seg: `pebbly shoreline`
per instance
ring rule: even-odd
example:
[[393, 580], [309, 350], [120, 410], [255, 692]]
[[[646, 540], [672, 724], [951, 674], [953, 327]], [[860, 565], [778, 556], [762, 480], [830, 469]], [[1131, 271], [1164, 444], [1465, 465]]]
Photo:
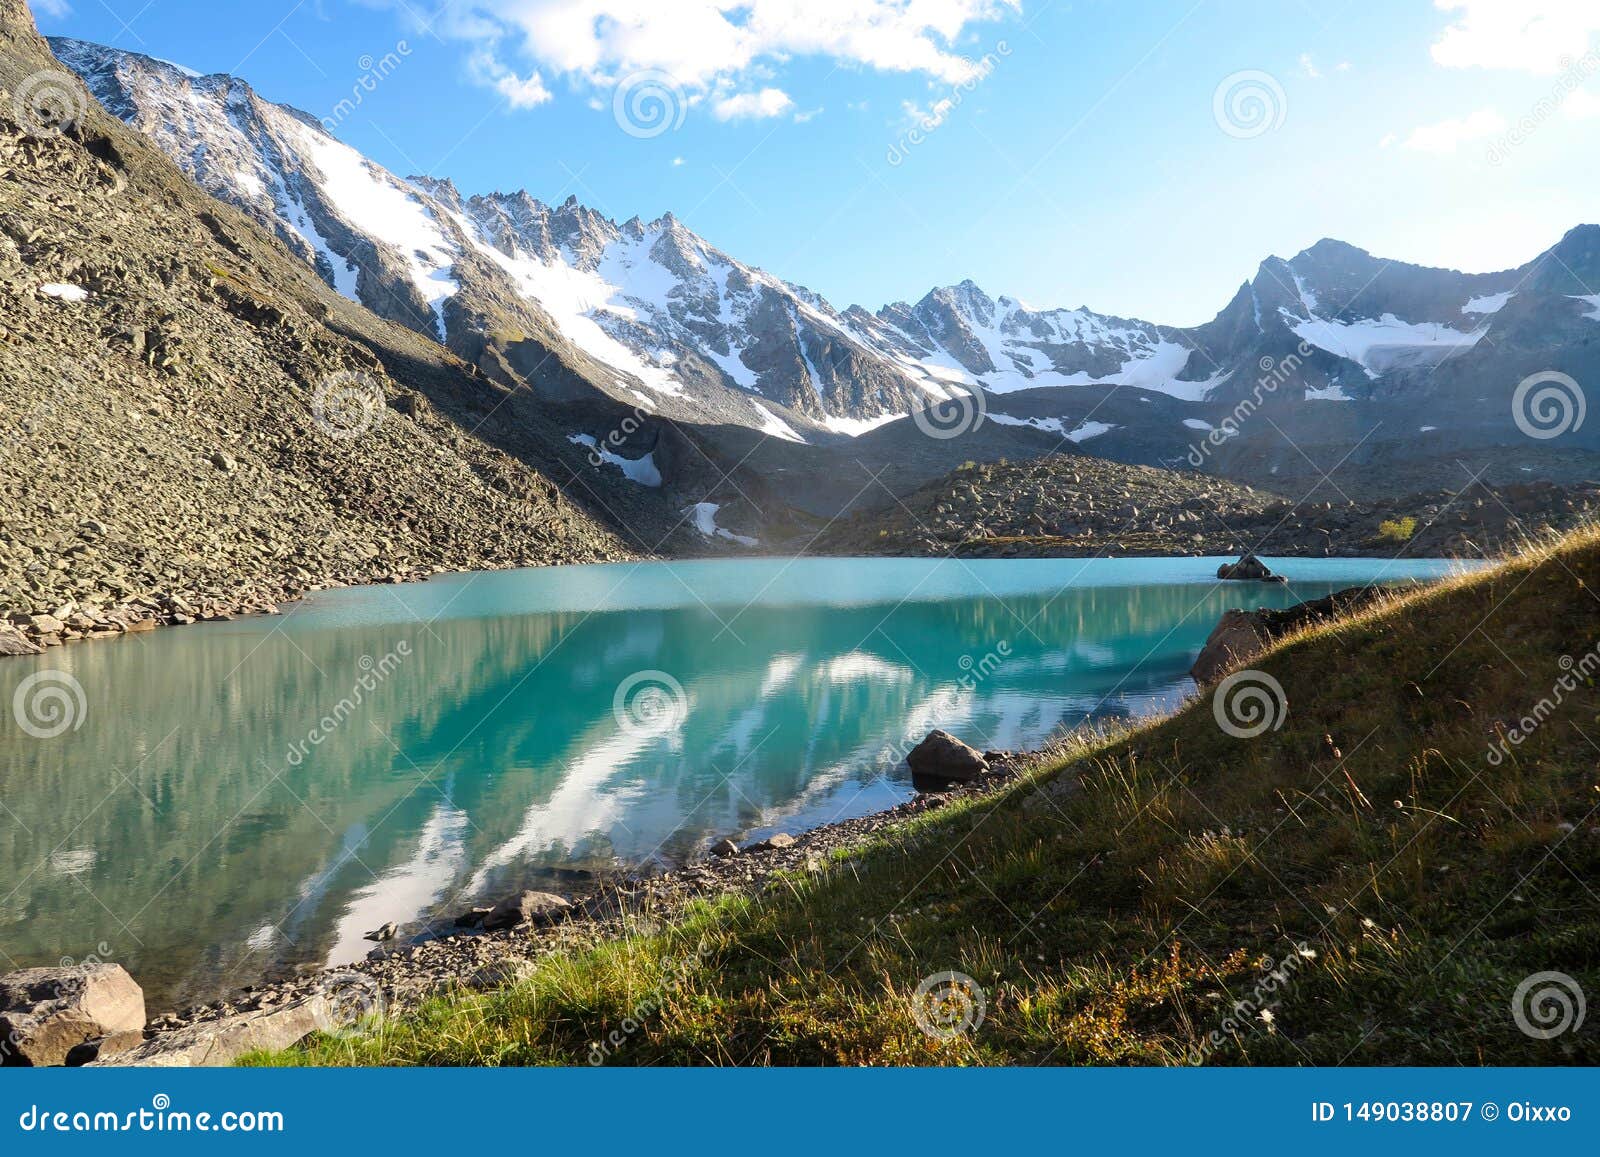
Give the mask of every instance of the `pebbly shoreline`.
[[992, 752], [988, 761], [990, 770], [972, 782], [921, 794], [889, 809], [813, 828], [794, 835], [781, 834], [740, 847], [727, 839], [707, 858], [656, 874], [623, 872], [561, 897], [570, 903], [556, 918], [536, 919], [488, 931], [474, 925], [487, 910], [482, 907], [463, 912], [451, 928], [446, 917], [427, 926], [401, 926], [392, 940], [373, 949], [365, 961], [327, 968], [312, 962], [289, 968], [290, 975], [249, 985], [222, 999], [151, 1017], [144, 1032], [146, 1051], [158, 1049], [163, 1038], [176, 1040], [195, 1029], [236, 1018], [285, 1009], [355, 986], [363, 989], [362, 1005], [377, 1004], [386, 1016], [405, 1015], [433, 996], [458, 990], [483, 991], [505, 986], [525, 977], [542, 957], [586, 947], [669, 921], [692, 901], [730, 895], [758, 895], [774, 884], [777, 873], [822, 872], [837, 854], [850, 852], [892, 827], [961, 799], [990, 794], [1008, 785], [1044, 757], [1044, 753]]

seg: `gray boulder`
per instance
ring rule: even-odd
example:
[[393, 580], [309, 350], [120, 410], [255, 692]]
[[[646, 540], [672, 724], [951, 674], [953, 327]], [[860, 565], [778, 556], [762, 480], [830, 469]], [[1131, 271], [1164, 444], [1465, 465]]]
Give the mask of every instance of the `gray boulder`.
[[164, 1067], [227, 1066], [251, 1051], [278, 1050], [292, 1046], [316, 1031], [333, 1031], [343, 1026], [345, 1019], [333, 1000], [320, 993], [280, 1007], [249, 1012], [193, 1025], [155, 1037], [136, 1048], [94, 1062], [94, 1067]]
[[65, 967], [28, 969], [0, 976], [0, 1063], [9, 1066], [57, 1066], [67, 1064], [70, 1053], [77, 1064], [93, 1055], [110, 1055], [141, 1042], [146, 1019], [143, 991], [121, 965], [100, 963]]
[[489, 931], [517, 926], [525, 923], [540, 924], [551, 923], [566, 916], [571, 908], [570, 902], [561, 896], [546, 892], [528, 891], [499, 903], [483, 917], [482, 927]]
[[1217, 577], [1222, 580], [1253, 581], [1283, 583], [1287, 581], [1283, 576], [1276, 575], [1258, 558], [1252, 553], [1246, 553], [1236, 563], [1224, 564], [1218, 569]]
[[945, 791], [950, 784], [973, 782], [988, 770], [988, 764], [981, 752], [942, 730], [934, 730], [907, 755], [907, 762], [912, 770], [914, 787], [920, 791]]

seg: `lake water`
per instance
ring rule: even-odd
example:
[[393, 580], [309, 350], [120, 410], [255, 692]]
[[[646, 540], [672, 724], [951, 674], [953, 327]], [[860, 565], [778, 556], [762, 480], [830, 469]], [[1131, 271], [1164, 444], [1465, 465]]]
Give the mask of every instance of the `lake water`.
[[285, 963], [354, 961], [370, 947], [361, 934], [387, 921], [424, 921], [528, 884], [559, 887], [575, 873], [683, 861], [724, 836], [742, 840], [868, 813], [912, 794], [902, 752], [937, 725], [982, 748], [1025, 748], [1088, 718], [1134, 716], [1174, 705], [1194, 689], [1185, 672], [1217, 618], [1229, 606], [1284, 605], [1364, 581], [1438, 577], [1450, 563], [1377, 560], [1280, 560], [1289, 587], [1215, 583], [1216, 559], [934, 561], [813, 559], [623, 564], [492, 573], [317, 594], [280, 616], [170, 630], [0, 662], [0, 970], [97, 955], [126, 964], [145, 987], [152, 1013], [249, 983]]

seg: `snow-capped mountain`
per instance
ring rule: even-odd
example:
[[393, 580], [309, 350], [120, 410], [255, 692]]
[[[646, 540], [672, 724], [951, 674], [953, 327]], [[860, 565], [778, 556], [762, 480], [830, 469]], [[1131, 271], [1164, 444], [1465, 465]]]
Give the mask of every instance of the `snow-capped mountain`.
[[[1210, 323], [1180, 329], [1078, 309], [1036, 309], [965, 282], [877, 310], [836, 309], [819, 295], [730, 257], [671, 216], [617, 223], [570, 198], [553, 207], [524, 192], [464, 196], [447, 180], [401, 179], [337, 140], [308, 114], [263, 99], [239, 78], [199, 75], [142, 55], [59, 38], [51, 45], [110, 110], [145, 132], [206, 190], [249, 211], [344, 295], [444, 343], [495, 380], [571, 401], [599, 391], [628, 407], [710, 429], [745, 428], [789, 444], [834, 445], [967, 389], [984, 390], [989, 421], [1124, 461], [1194, 465], [1197, 444], [1206, 467], [1256, 475], [1304, 469], [1312, 451], [1446, 455], [1466, 445], [1528, 444], [1510, 408], [1514, 389], [1529, 374], [1551, 370], [1600, 381], [1600, 293], [1600, 227], [1582, 226], [1526, 266], [1501, 273], [1468, 274], [1383, 260], [1328, 239], [1290, 258], [1269, 257]], [[1242, 405], [1271, 419], [1238, 422]], [[871, 440], [879, 448], [901, 445], [899, 435]], [[1571, 432], [1586, 447], [1600, 432]]]
[[571, 198], [554, 208], [523, 192], [463, 198], [449, 181], [402, 180], [334, 138], [312, 116], [264, 99], [242, 80], [224, 75], [198, 76], [150, 57], [58, 37], [51, 45], [108, 109], [151, 136], [203, 189], [252, 213], [342, 293], [388, 317], [436, 338], [492, 371], [536, 377], [551, 345], [561, 346], [559, 362], [588, 366], [592, 383], [629, 403], [674, 416], [747, 425], [792, 440], [803, 440], [795, 424], [853, 433], [942, 397], [946, 391], [909, 374], [868, 345], [819, 297], [723, 254], [668, 214], [656, 221], [615, 223]]

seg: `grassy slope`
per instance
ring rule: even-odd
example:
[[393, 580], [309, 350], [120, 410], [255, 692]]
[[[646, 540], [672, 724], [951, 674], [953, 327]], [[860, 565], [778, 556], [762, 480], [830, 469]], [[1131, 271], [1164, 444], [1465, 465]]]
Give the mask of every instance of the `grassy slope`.
[[[1533, 972], [1560, 970], [1600, 994], [1599, 690], [1583, 685], [1499, 767], [1485, 759], [1494, 732], [1532, 710], [1562, 674], [1561, 656], [1580, 657], [1600, 639], [1600, 533], [1587, 532], [1483, 574], [1287, 642], [1255, 666], [1281, 680], [1291, 706], [1282, 730], [1251, 740], [1232, 739], [1216, 726], [1210, 695], [1176, 716], [1076, 753], [1007, 794], [937, 812], [822, 874], [793, 880], [757, 901], [729, 900], [693, 913], [684, 923], [547, 963], [529, 982], [498, 994], [448, 999], [363, 1041], [321, 1041], [276, 1063], [586, 1063], [594, 1041], [621, 1033], [612, 1063], [1181, 1063], [1258, 984], [1265, 958], [1296, 960], [1293, 978], [1270, 997], [1272, 1024], [1251, 1013], [1209, 1058], [1212, 1063], [1559, 1063], [1600, 1060], [1596, 1025], [1543, 1042], [1517, 1030], [1509, 1008], [1517, 983]], [[988, 1017], [977, 1034], [940, 1045], [914, 1027], [910, 996], [923, 976], [949, 968], [970, 974], [988, 990]]]

